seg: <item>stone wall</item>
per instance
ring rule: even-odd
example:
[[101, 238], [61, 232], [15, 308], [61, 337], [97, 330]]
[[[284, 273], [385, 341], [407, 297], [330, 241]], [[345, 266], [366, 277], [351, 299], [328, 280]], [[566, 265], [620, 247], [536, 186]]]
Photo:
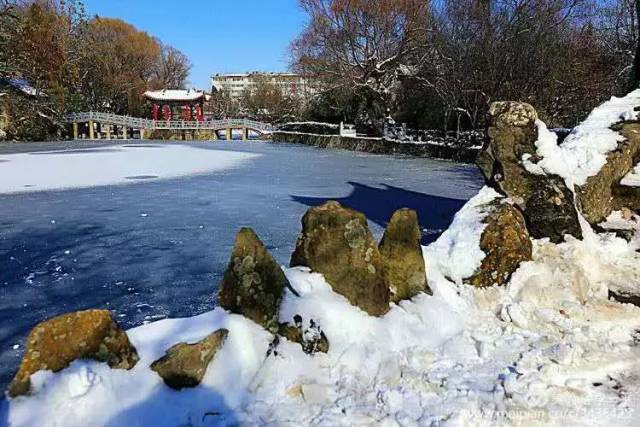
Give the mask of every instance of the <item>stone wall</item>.
[[420, 157], [429, 157], [454, 160], [462, 162], [471, 163], [475, 161], [478, 151], [477, 149], [456, 147], [425, 143], [405, 143], [379, 138], [355, 137], [343, 137], [336, 135], [322, 135], [279, 131], [272, 134], [272, 143], [297, 143], [322, 148], [332, 148], [376, 154], [399, 154]]

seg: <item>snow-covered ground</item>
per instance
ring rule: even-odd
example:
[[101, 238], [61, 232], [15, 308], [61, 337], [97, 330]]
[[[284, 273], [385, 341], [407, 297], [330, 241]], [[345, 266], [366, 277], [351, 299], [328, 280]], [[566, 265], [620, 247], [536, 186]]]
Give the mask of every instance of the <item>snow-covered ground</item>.
[[[34, 396], [13, 399], [1, 410], [10, 426], [91, 426], [262, 425], [441, 425], [464, 426], [499, 425], [639, 425], [640, 309], [608, 300], [607, 289], [620, 284], [640, 284], [640, 256], [633, 246], [611, 234], [596, 235], [584, 224], [585, 238], [557, 245], [544, 241], [534, 241], [534, 260], [523, 264], [506, 287], [480, 290], [460, 283], [462, 278], [480, 261], [471, 242], [481, 230], [482, 213], [475, 207], [498, 196], [486, 188], [463, 209], [441, 239], [423, 249], [433, 296], [422, 295], [393, 307], [383, 318], [371, 317], [349, 304], [345, 298], [333, 292], [322, 276], [302, 268], [286, 269], [286, 274], [301, 297], [287, 293], [281, 309], [281, 320], [286, 321], [299, 314], [320, 324], [331, 344], [328, 354], [304, 355], [299, 345], [283, 341], [275, 353], [267, 354], [272, 337], [251, 321], [218, 308], [199, 317], [158, 321], [127, 331], [142, 358], [132, 371], [112, 370], [97, 362], [79, 361], [60, 373], [40, 372], [33, 377]], [[148, 366], [175, 343], [197, 341], [220, 327], [231, 331], [226, 344], [210, 365], [201, 387], [179, 392], [167, 388]]]
[[240, 166], [242, 162], [255, 158], [257, 154], [226, 151], [203, 150], [192, 146], [179, 145], [126, 144], [124, 145], [113, 145], [97, 148], [0, 155], [0, 194], [101, 186], [129, 183], [146, 179], [164, 179], [210, 172], [220, 171]]

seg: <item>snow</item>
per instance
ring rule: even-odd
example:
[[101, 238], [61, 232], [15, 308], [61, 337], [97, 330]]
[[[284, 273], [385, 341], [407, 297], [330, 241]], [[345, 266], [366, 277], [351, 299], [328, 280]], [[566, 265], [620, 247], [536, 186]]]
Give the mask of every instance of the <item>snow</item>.
[[0, 194], [17, 193], [122, 184], [136, 182], [142, 179], [166, 179], [204, 173], [217, 172], [241, 166], [243, 162], [256, 158], [257, 154], [202, 149], [183, 145], [156, 145], [152, 146], [146, 145], [124, 145], [66, 151], [54, 151], [31, 153], [8, 154], [1, 157], [5, 162], [0, 163]]
[[300, 121], [296, 122], [287, 122], [282, 125], [285, 126], [294, 126], [307, 125], [320, 126], [332, 129], [338, 129], [340, 125], [336, 124], [313, 121]]
[[[436, 268], [448, 278], [456, 283], [461, 283], [464, 278], [471, 277], [480, 265], [485, 256], [479, 245], [480, 237], [486, 226], [482, 221], [488, 213], [485, 208], [487, 204], [503, 197], [490, 187], [485, 187], [456, 214], [452, 223], [436, 242], [427, 249], [427, 262], [431, 267], [434, 261], [439, 263]], [[447, 256], [428, 256], [436, 254], [444, 254]]]
[[621, 185], [628, 186], [636, 187], [640, 187], [640, 164], [635, 166], [635, 168], [630, 171], [621, 181]]
[[[34, 395], [10, 400], [3, 410], [10, 426], [48, 425], [70, 427], [90, 424], [95, 426], [256, 425], [445, 425], [456, 426], [523, 425], [638, 425], [640, 418], [636, 403], [640, 384], [637, 374], [639, 350], [636, 331], [640, 326], [640, 308], [607, 300], [607, 288], [630, 283], [640, 284], [640, 255], [624, 241], [611, 234], [598, 235], [588, 231], [583, 241], [572, 239], [558, 246], [547, 241], [534, 241], [534, 260], [523, 264], [505, 288], [476, 289], [456, 282], [481, 261], [477, 249], [484, 204], [497, 200], [497, 194], [485, 188], [457, 215], [450, 230], [424, 251], [433, 296], [424, 294], [392, 306], [388, 314], [379, 318], [369, 316], [332, 290], [321, 275], [300, 267], [284, 270], [299, 298], [288, 290], [281, 307], [280, 321], [289, 321], [298, 313], [307, 327], [313, 318], [331, 342], [328, 354], [305, 355], [298, 345], [282, 339], [275, 352], [267, 353], [273, 337], [253, 322], [220, 309], [193, 318], [161, 320], [127, 331], [142, 360], [131, 371], [113, 370], [97, 362], [79, 361], [59, 373], [39, 372], [33, 376]], [[175, 343], [196, 341], [222, 327], [231, 331], [226, 343], [209, 367], [199, 388], [177, 392], [167, 388], [148, 366]]]
[[152, 91], [148, 91], [144, 92], [143, 96], [149, 99], [156, 101], [194, 101], [199, 100], [206, 97], [204, 92], [193, 89], [183, 90], [176, 90], [172, 89], [170, 90], [165, 89], [165, 90]]
[[6, 81], [13, 87], [21, 91], [25, 94], [31, 96], [42, 96], [44, 93], [40, 92], [35, 88], [26, 80], [13, 78]]
[[608, 153], [616, 149], [619, 143], [624, 140], [623, 136], [611, 129], [612, 125], [622, 121], [637, 119], [637, 113], [634, 109], [640, 105], [640, 88], [621, 98], [614, 97], [593, 110], [584, 122], [578, 126], [570, 133], [562, 144], [557, 145], [557, 137], [554, 133], [549, 131], [544, 123], [537, 121], [539, 138], [536, 144], [538, 156], [543, 158], [533, 166], [527, 158], [522, 160], [526, 168], [533, 173], [539, 174], [543, 172], [562, 176], [570, 189], [577, 185], [584, 185], [589, 177], [595, 176], [606, 162]]

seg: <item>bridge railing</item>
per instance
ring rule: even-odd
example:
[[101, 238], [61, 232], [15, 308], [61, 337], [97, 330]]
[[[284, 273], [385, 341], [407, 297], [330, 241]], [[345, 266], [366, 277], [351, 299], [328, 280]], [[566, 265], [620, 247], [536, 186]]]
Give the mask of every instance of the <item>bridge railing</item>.
[[270, 124], [247, 119], [230, 119], [199, 121], [155, 120], [118, 115], [110, 113], [94, 112], [81, 112], [67, 115], [66, 120], [69, 123], [79, 123], [91, 121], [97, 122], [150, 130], [196, 130], [200, 129], [205, 130], [218, 130], [230, 128], [247, 128], [257, 130], [263, 132], [269, 132], [273, 130], [273, 126]]

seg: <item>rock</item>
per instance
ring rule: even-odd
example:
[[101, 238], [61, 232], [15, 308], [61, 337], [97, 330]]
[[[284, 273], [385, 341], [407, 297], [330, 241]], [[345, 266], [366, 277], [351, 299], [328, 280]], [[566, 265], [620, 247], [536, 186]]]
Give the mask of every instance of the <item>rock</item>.
[[571, 191], [560, 177], [534, 174], [530, 172], [523, 166], [522, 159], [525, 154], [535, 161], [537, 155], [535, 144], [539, 136], [536, 125], [537, 115], [534, 109], [529, 104], [512, 102], [499, 102], [491, 105], [492, 123], [488, 130], [489, 142], [479, 154], [477, 162], [488, 184], [500, 192], [511, 198], [520, 208], [527, 219], [527, 225], [532, 236], [539, 238], [548, 237], [556, 243], [561, 242], [566, 233], [580, 239], [582, 235], [577, 212]]
[[291, 266], [306, 266], [323, 275], [334, 291], [346, 297], [351, 304], [360, 308], [371, 315], [377, 316], [385, 314], [389, 309], [390, 293], [384, 269], [384, 261], [368, 228], [367, 219], [362, 213], [342, 207], [338, 202], [330, 201], [322, 205], [309, 209], [302, 219], [302, 231], [291, 259]]
[[608, 290], [608, 300], [614, 300], [622, 304], [631, 304], [640, 307], [640, 295], [632, 293], [618, 291]]
[[489, 113], [493, 118], [493, 125], [497, 128], [510, 128], [517, 127], [526, 128], [534, 125], [538, 117], [536, 110], [529, 104], [521, 102], [507, 101], [500, 102], [495, 102], [491, 104]]
[[151, 369], [158, 373], [159, 375], [169, 387], [177, 390], [195, 387], [200, 384], [206, 372], [208, 366], [224, 343], [228, 335], [228, 330], [224, 329], [220, 329], [198, 342], [193, 344], [180, 343], [173, 346], [168, 350], [164, 356], [151, 364]]
[[523, 154], [536, 155], [536, 149], [534, 143], [537, 139], [537, 130], [535, 124], [537, 117], [534, 109], [529, 104], [512, 102], [499, 102], [491, 105], [492, 124], [488, 130], [489, 141], [478, 155], [477, 163], [490, 186], [515, 199], [525, 199], [532, 189], [529, 179], [530, 173], [522, 166], [521, 161]]
[[537, 176], [532, 178], [532, 182], [537, 182], [524, 207], [524, 214], [528, 230], [531, 237], [538, 239], [548, 237], [552, 243], [560, 243], [564, 241], [564, 236], [569, 235], [582, 239], [582, 231], [574, 202], [574, 195], [568, 188], [560, 177], [554, 176]]
[[487, 225], [481, 236], [480, 247], [486, 255], [478, 272], [466, 281], [470, 284], [477, 287], [484, 287], [506, 284], [512, 275], [522, 262], [532, 260], [532, 246], [523, 215], [512, 205], [502, 202], [494, 202], [488, 208], [490, 212], [484, 221]]
[[105, 310], [90, 310], [65, 314], [43, 322], [35, 326], [27, 338], [26, 350], [18, 372], [9, 387], [9, 394], [13, 397], [26, 394], [30, 391], [30, 376], [40, 370], [49, 370], [57, 372], [67, 367], [72, 361], [80, 359], [91, 359], [107, 363], [111, 368], [120, 369], [130, 369], [134, 367], [138, 360], [137, 352], [130, 342], [126, 334], [113, 320], [109, 311]]
[[577, 194], [583, 216], [592, 225], [602, 222], [612, 211], [627, 208], [634, 210], [640, 210], [640, 187], [628, 187], [620, 185], [620, 181], [634, 168], [640, 158], [640, 122], [625, 122], [613, 126], [612, 129], [620, 133], [625, 139], [619, 143], [617, 149], [613, 150], [608, 154], [606, 163], [595, 176], [589, 177], [584, 185], [577, 189]]
[[291, 342], [299, 343], [305, 353], [310, 354], [316, 353], [318, 352], [327, 353], [329, 349], [329, 343], [327, 338], [322, 330], [316, 322], [312, 319], [310, 319], [310, 326], [306, 329], [303, 328], [303, 318], [299, 315], [295, 315], [293, 324], [286, 323], [280, 324], [278, 334]]
[[386, 263], [386, 272], [391, 294], [391, 301], [396, 302], [413, 297], [422, 291], [432, 294], [427, 282], [424, 259], [420, 242], [421, 235], [416, 211], [408, 209], [400, 209], [393, 214], [379, 246], [379, 251]]
[[219, 289], [218, 300], [220, 306], [234, 313], [243, 315], [273, 332], [277, 331], [279, 307], [283, 294], [284, 288], [290, 286], [284, 273], [278, 264], [268, 252], [254, 231], [249, 228], [242, 228], [237, 235], [230, 261]]

